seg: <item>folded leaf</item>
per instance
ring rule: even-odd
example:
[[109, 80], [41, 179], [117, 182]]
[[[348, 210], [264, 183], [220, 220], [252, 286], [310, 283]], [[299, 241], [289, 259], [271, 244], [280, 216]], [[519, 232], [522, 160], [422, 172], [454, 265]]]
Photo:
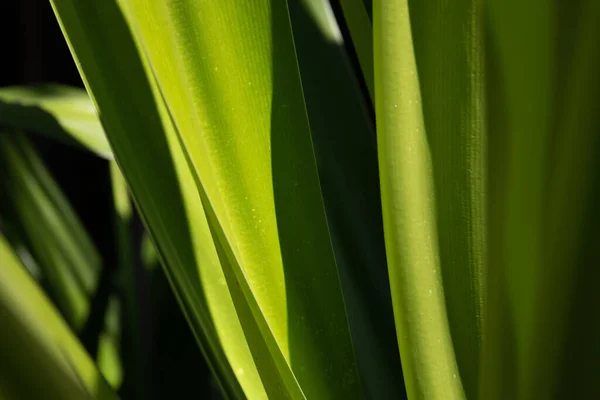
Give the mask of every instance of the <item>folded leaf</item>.
[[62, 28], [76, 59], [90, 95], [98, 110], [117, 161], [130, 189], [133, 198], [159, 253], [167, 276], [197, 339], [226, 396], [230, 398], [248, 397], [265, 398], [265, 393], [250, 352], [227, 286], [212, 239], [196, 184], [181, 144], [148, 66], [127, 24], [127, 10], [123, 2], [105, 1], [100, 4], [90, 1], [54, 0], [52, 4]]
[[[135, 27], [155, 73], [159, 85], [197, 176], [198, 185], [224, 269], [229, 266], [244, 296], [235, 304], [239, 311], [249, 306], [251, 321], [241, 317], [243, 327], [257, 325], [287, 390], [297, 397], [296, 379], [304, 396], [311, 398], [336, 397], [352, 398], [361, 394], [337, 270], [326, 221], [290, 27], [287, 3], [279, 1], [239, 2], [235, 1], [209, 2], [182, 1], [149, 4], [135, 0], [130, 2]], [[292, 377], [281, 362], [282, 355], [291, 369]], [[258, 348], [248, 341], [257, 358]], [[340, 383], [334, 387], [329, 384], [332, 380]]]

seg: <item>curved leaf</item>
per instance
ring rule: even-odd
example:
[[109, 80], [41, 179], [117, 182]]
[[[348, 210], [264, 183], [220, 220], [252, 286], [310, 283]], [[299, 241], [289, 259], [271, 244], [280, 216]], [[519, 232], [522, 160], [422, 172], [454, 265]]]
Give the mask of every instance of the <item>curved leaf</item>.
[[460, 399], [465, 397], [456, 360], [447, 317], [442, 279], [435, 205], [435, 191], [431, 149], [427, 137], [412, 34], [408, 0], [376, 0], [374, 4], [374, 49], [377, 129], [384, 230], [392, 296], [405, 383], [409, 398], [448, 399]]
[[481, 0], [457, 0], [450, 8], [446, 0], [432, 0], [427, 2], [409, 1], [410, 19], [426, 138], [431, 155], [431, 164], [435, 189], [435, 213], [440, 262], [448, 320], [460, 376], [467, 398], [476, 398], [479, 384], [481, 351], [486, 299], [484, 285], [486, 273], [487, 253], [486, 204], [487, 198], [487, 141], [483, 29], [483, 5]]
[[[179, 1], [156, 3], [132, 0], [130, 4], [136, 28], [168, 107], [197, 176], [198, 185], [224, 269], [231, 267], [231, 279], [235, 277], [243, 295], [236, 303], [244, 328], [259, 329], [284, 385], [291, 396], [299, 396], [296, 381], [307, 398], [355, 397], [361, 394], [337, 270], [326, 221], [291, 32], [286, 2], [265, 0], [249, 2], [226, 1], [214, 2]], [[261, 345], [248, 341], [256, 360]], [[292, 377], [281, 362], [282, 355], [291, 369]], [[246, 306], [250, 314], [244, 318]]]
[[52, 4], [92, 99], [98, 110], [118, 163], [159, 254], [168, 278], [197, 339], [226, 396], [230, 398], [248, 397], [257, 398], [266, 397], [228, 290], [192, 173], [159, 91], [127, 23], [127, 10], [120, 1], [104, 1], [100, 4], [92, 1], [53, 0]]
[[93, 105], [85, 91], [81, 89], [59, 85], [46, 85], [5, 87], [0, 88], [0, 124], [18, 129], [28, 130], [47, 135], [68, 143], [76, 142], [100, 156], [112, 160], [112, 153]]

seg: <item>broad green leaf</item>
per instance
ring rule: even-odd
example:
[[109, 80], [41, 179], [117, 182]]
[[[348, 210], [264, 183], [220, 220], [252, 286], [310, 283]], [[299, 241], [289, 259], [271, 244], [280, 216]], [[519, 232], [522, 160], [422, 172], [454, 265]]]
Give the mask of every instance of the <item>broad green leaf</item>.
[[[282, 1], [239, 2], [235, 1], [209, 2], [181, 1], [151, 4], [137, 0], [129, 2], [141, 43], [147, 53], [162, 93], [193, 167], [218, 252], [244, 329], [258, 329], [286, 390], [293, 397], [304, 395], [309, 398], [355, 397], [361, 394], [340, 285], [323, 206], [286, 3]], [[248, 340], [257, 362], [263, 362], [260, 345]], [[270, 366], [259, 364], [259, 371], [269, 371]], [[240, 296], [235, 295], [237, 284], [241, 290]], [[264, 378], [265, 386], [272, 381]]]
[[292, 27], [299, 66], [326, 211], [337, 263], [339, 268], [346, 307], [361, 380], [367, 398], [401, 398], [404, 394], [403, 381], [398, 379], [402, 373], [391, 304], [381, 216], [381, 204], [377, 163], [376, 137], [373, 124], [348, 59], [341, 37], [335, 42], [326, 34], [339, 29], [334, 19], [330, 18], [331, 10], [328, 2], [323, 0], [296, 1], [289, 2]]
[[[433, 224], [437, 229], [437, 242], [448, 320], [461, 380], [467, 398], [477, 398], [485, 304], [484, 282], [486, 270], [487, 243], [486, 218], [487, 143], [485, 120], [483, 9], [481, 0], [457, 0], [450, 8], [446, 0], [435, 0], [424, 2], [410, 0], [408, 9], [417, 69], [412, 77], [419, 84], [421, 101], [415, 105], [422, 109], [426, 144], [430, 154], [435, 192], [431, 194], [435, 201], [435, 220]], [[403, 101], [418, 101], [410, 98]]]
[[9, 247], [4, 237], [0, 233], [0, 321], [2, 328], [0, 332], [0, 393], [8, 398], [76, 398], [115, 399], [118, 398], [110, 389], [83, 348], [59, 314], [25, 270]]
[[0, 125], [21, 129], [28, 130], [47, 135], [68, 143], [76, 142], [100, 156], [105, 158], [112, 159], [112, 153], [93, 105], [88, 96], [82, 89], [59, 85], [38, 85], [36, 86], [20, 86], [0, 88]]
[[436, 213], [435, 175], [433, 169], [432, 150], [428, 141], [417, 62], [408, 0], [376, 0], [373, 7], [374, 29], [375, 99], [384, 230], [391, 289], [399, 344], [406, 389], [409, 398], [448, 399], [460, 399], [465, 397], [455, 356], [447, 314], [443, 287]]
[[170, 282], [197, 339], [226, 396], [230, 398], [266, 398], [265, 393], [236, 313], [208, 226], [196, 184], [181, 144], [144, 57], [140, 53], [126, 21], [126, 13], [121, 2], [105, 1], [100, 4], [90, 1], [54, 0], [52, 4], [92, 99], [96, 106], [119, 165], [142, 217], [155, 244]]
[[31, 145], [24, 136], [10, 132], [3, 132], [0, 136], [0, 168], [3, 173], [2, 186], [9, 213], [3, 217], [13, 220], [21, 231], [49, 283], [52, 294], [57, 300], [60, 308], [68, 322], [76, 329], [80, 329], [87, 318], [89, 307], [89, 299], [95, 290], [101, 263], [97, 250], [74, 212]]

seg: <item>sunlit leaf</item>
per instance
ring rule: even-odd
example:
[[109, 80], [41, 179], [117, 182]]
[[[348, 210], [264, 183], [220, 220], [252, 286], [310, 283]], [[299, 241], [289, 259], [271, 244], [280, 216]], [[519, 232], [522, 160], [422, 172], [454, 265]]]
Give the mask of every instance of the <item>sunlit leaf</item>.
[[[293, 44], [286, 2], [277, 1], [200, 3], [191, 1], [148, 4], [144, 2], [130, 1], [134, 23], [151, 63], [159, 85], [198, 178], [198, 184], [223, 267], [226, 272], [243, 327], [249, 331], [256, 324], [285, 388], [293, 396], [300, 395], [299, 390], [308, 397], [357, 396], [360, 391], [336, 265], [328, 232]], [[256, 361], [262, 361], [261, 345], [248, 341]], [[340, 383], [335, 389], [328, 384], [332, 379]], [[261, 365], [258, 372], [268, 371], [270, 367]], [[219, 36], [219, 42], [209, 40], [211, 36]], [[240, 297], [235, 296], [238, 284], [241, 290]], [[231, 117], [224, 118], [225, 109]]]
[[377, 128], [384, 230], [393, 304], [405, 383], [409, 398], [447, 399], [460, 399], [465, 397], [448, 322], [442, 279], [436, 209], [436, 197], [432, 153], [428, 140], [412, 30], [408, 0], [375, 0], [374, 5], [374, 52]]
[[[90, 2], [59, 0], [52, 2], [62, 28], [81, 68], [84, 81], [97, 107], [118, 162], [142, 217], [146, 224], [186, 317], [209, 363], [226, 395], [233, 398], [247, 396], [255, 398], [264, 397], [264, 392], [222, 272], [193, 176], [158, 89], [128, 27], [122, 3], [108, 0], [100, 5]], [[97, 29], [96, 22], [111, 29]], [[103, 48], [103, 52], [94, 51]]]
[[105, 158], [112, 158], [111, 151], [94, 108], [87, 94], [82, 89], [59, 85], [37, 85], [33, 86], [20, 86], [0, 88], [0, 125], [20, 129], [33, 131], [41, 134], [45, 134], [67, 143], [78, 143], [93, 152]]

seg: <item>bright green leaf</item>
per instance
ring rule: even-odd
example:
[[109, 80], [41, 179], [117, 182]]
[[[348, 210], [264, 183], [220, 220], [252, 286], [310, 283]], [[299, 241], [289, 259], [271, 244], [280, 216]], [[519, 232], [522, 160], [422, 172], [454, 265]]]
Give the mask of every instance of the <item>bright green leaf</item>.
[[[306, 397], [351, 397], [360, 395], [360, 391], [336, 265], [328, 232], [290, 28], [287, 4], [280, 1], [199, 3], [191, 1], [149, 4], [130, 0], [136, 27], [176, 126], [198, 176], [199, 187], [224, 270], [231, 266], [231, 275], [240, 286], [245, 304], [236, 302], [239, 311], [248, 306], [253, 321], [241, 317], [243, 327], [256, 325], [264, 339], [286, 389], [296, 397], [295, 379]], [[291, 377], [282, 363], [281, 354], [292, 369]], [[256, 358], [258, 348], [248, 341]], [[334, 388], [328, 383], [333, 380], [340, 383]]]
[[[218, 259], [195, 182], [179, 140], [154, 81], [126, 22], [126, 15], [121, 3], [106, 0], [101, 5], [88, 1], [55, 0], [52, 4], [66, 37], [80, 67], [84, 81], [99, 112], [118, 162], [142, 217], [156, 245], [171, 284], [196, 337], [227, 397], [236, 398], [246, 395], [253, 398], [265, 398], [264, 391], [236, 313]], [[110, 29], [98, 29], [98, 26], [110, 26]]]
[[384, 230], [392, 296], [406, 389], [409, 398], [446, 399], [460, 399], [465, 397], [457, 364], [447, 316], [443, 285], [436, 214], [436, 198], [432, 154], [427, 136], [408, 0], [379, 0], [374, 2], [374, 53], [377, 127]]

